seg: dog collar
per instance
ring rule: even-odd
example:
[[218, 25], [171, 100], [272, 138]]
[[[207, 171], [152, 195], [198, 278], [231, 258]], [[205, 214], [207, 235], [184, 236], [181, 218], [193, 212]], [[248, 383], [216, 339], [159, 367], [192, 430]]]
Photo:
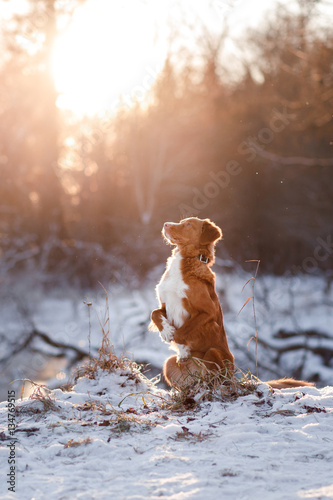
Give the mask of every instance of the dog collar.
[[206, 264], [208, 264], [210, 259], [209, 258], [204, 256], [205, 255], [200, 254], [198, 257], [198, 259], [202, 262]]

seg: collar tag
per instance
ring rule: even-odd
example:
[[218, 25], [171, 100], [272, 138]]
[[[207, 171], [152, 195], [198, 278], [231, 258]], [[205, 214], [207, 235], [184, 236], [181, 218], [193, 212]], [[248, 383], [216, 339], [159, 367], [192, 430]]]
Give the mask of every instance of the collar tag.
[[209, 259], [207, 256], [207, 259], [204, 255], [200, 254], [199, 256], [199, 260], [204, 263], [207, 264], [209, 263]]

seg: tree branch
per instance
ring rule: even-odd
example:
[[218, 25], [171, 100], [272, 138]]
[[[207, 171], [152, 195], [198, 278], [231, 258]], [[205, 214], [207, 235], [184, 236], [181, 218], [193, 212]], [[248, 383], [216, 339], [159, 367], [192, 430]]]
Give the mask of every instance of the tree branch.
[[61, 349], [64, 351], [73, 351], [76, 355], [75, 360], [78, 361], [84, 358], [89, 356], [89, 353], [73, 345], [67, 344], [53, 340], [49, 335], [34, 328], [32, 330], [23, 342], [19, 345], [10, 353], [0, 359], [0, 364], [4, 363], [14, 356], [25, 350], [32, 342], [35, 338], [39, 338], [43, 340], [47, 344], [53, 347]]
[[257, 146], [255, 144], [251, 143], [250, 147], [261, 157], [270, 161], [276, 163], [283, 165], [288, 165], [293, 166], [297, 165], [306, 166], [313, 166], [320, 167], [329, 166], [333, 166], [333, 158], [325, 158], [317, 159], [319, 158], [296, 157], [283, 157], [279, 155], [265, 151]]

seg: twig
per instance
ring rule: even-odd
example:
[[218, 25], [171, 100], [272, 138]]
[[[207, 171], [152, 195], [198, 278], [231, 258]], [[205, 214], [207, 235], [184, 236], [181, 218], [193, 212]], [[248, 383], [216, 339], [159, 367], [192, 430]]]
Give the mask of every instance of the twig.
[[261, 157], [272, 162], [277, 163], [281, 165], [287, 165], [292, 166], [299, 165], [303, 166], [316, 167], [333, 166], [333, 158], [319, 158], [297, 157], [283, 157], [273, 153], [264, 150], [256, 145], [251, 143], [250, 147]]
[[89, 350], [89, 360], [91, 360], [91, 322], [90, 307], [92, 306], [92, 302], [90, 301], [84, 301], [84, 304], [86, 304], [88, 308], [88, 312], [89, 326], [88, 340]]
[[65, 350], [73, 350], [76, 354], [76, 361], [84, 358], [88, 356], [88, 353], [75, 346], [56, 341], [52, 339], [45, 333], [40, 331], [35, 328], [34, 327], [25, 340], [18, 346], [8, 355], [8, 354], [2, 358], [0, 358], [0, 364], [7, 361], [15, 355], [19, 353], [29, 346], [33, 340], [37, 337], [41, 338], [44, 342], [54, 347], [59, 348]]
[[248, 280], [243, 287], [242, 291], [243, 291], [246, 285], [251, 281], [252, 281], [252, 295], [246, 300], [238, 314], [240, 314], [240, 313], [250, 300], [252, 300], [253, 314], [254, 317], [255, 335], [250, 338], [247, 345], [248, 348], [251, 341], [251, 340], [255, 340], [255, 356], [256, 370], [256, 374], [257, 378], [259, 378], [258, 373], [258, 357], [257, 353], [258, 345], [258, 335], [257, 322], [255, 304], [255, 289], [254, 291], [255, 285], [255, 281], [258, 273], [260, 262], [260, 260], [248, 260], [245, 262], [257, 262], [256, 271], [255, 270], [255, 275]]

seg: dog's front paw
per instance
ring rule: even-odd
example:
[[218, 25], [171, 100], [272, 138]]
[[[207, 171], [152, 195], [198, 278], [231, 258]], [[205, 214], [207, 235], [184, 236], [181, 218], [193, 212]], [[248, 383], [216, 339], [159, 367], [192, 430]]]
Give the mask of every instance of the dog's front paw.
[[190, 356], [190, 349], [188, 346], [181, 344], [177, 344], [178, 349], [177, 362], [179, 363], [183, 363], [189, 360]]
[[163, 341], [169, 343], [174, 339], [174, 336], [176, 329], [166, 321], [164, 321], [163, 324], [163, 328], [160, 332], [160, 335]]
[[191, 358], [187, 357], [181, 357], [178, 355], [176, 360], [178, 364], [179, 363], [184, 363], [186, 362]]

